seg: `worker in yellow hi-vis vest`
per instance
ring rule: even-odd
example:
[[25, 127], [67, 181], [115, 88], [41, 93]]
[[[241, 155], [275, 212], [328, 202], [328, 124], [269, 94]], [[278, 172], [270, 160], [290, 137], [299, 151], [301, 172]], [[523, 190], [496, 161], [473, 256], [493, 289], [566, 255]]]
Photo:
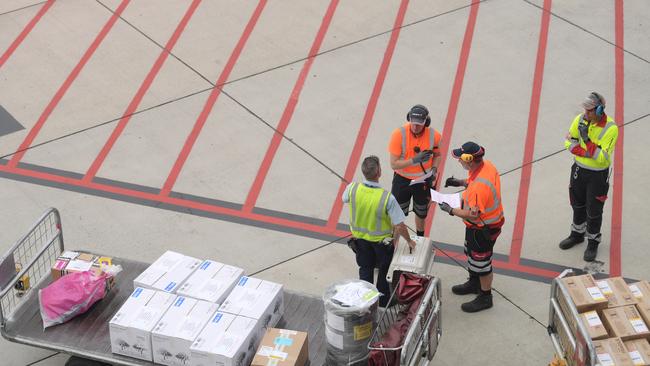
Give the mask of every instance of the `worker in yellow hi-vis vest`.
[[386, 307], [390, 296], [389, 286], [386, 277], [393, 255], [394, 249], [393, 238], [404, 237], [411, 248], [415, 248], [415, 242], [410, 238], [406, 225], [404, 224], [405, 216], [395, 198], [390, 192], [380, 187], [379, 180], [381, 173], [379, 158], [375, 156], [367, 156], [362, 163], [362, 172], [365, 178], [362, 183], [350, 183], [342, 195], [342, 202], [350, 204], [350, 229], [353, 235], [351, 246], [355, 252], [361, 280], [373, 283], [375, 265], [378, 267], [377, 290], [382, 293], [379, 303], [381, 307]]
[[618, 128], [614, 120], [605, 113], [606, 102], [603, 96], [595, 92], [591, 92], [582, 104], [585, 112], [575, 117], [570, 127], [565, 143], [567, 150], [573, 154], [574, 162], [571, 171], [569, 191], [570, 201], [573, 211], [573, 219], [570, 236], [560, 242], [559, 247], [565, 250], [583, 242], [586, 236], [588, 244], [583, 256], [584, 260], [590, 262], [595, 260], [601, 239], [601, 229], [603, 208], [608, 195], [610, 170], [614, 150], [618, 136]]

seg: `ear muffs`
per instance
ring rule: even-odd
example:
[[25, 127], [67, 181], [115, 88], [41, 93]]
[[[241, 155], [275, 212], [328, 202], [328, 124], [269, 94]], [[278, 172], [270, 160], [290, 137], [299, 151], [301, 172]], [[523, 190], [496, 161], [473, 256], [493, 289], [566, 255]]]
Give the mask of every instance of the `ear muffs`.
[[472, 154], [462, 153], [460, 157], [461, 160], [468, 163], [473, 161], [474, 160], [474, 156]]
[[598, 102], [598, 104], [595, 108], [595, 113], [597, 117], [602, 117], [604, 114], [604, 110], [605, 108], [603, 104], [599, 94], [595, 92], [590, 93], [595, 97]]
[[411, 109], [408, 113], [407, 111], [406, 119], [409, 123], [411, 120], [411, 113], [414, 108], [419, 108], [423, 110], [426, 114], [425, 122], [424, 125], [425, 127], [429, 127], [431, 123], [431, 118], [430, 118], [428, 109], [422, 105], [419, 105], [419, 104], [415, 106], [411, 108]]

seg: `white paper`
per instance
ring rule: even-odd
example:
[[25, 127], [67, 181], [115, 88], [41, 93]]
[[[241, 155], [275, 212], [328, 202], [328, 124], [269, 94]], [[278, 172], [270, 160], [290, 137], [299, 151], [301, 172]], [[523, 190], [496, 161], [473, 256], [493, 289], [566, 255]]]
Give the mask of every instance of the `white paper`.
[[265, 346], [261, 346], [257, 353], [257, 354], [262, 356], [267, 357], [274, 351], [274, 349], [273, 347]]
[[596, 355], [598, 356], [597, 357], [600, 362], [602, 366], [615, 366], [615, 364], [610, 354], [608, 353], [600, 353]]
[[628, 352], [635, 366], [636, 365], [644, 365], [645, 363], [645, 362], [640, 353], [641, 352], [635, 351], [632, 351]]
[[333, 296], [332, 299], [338, 301], [343, 304], [351, 306], [355, 306], [359, 307], [369, 302], [380, 294], [376, 291], [372, 290], [365, 287], [359, 283], [354, 282], [338, 287], [336, 295]]
[[589, 325], [593, 327], [599, 326], [603, 324], [602, 323], [599, 317], [595, 311], [590, 311], [586, 313], [585, 312], [585, 316]]
[[71, 271], [86, 271], [90, 270], [92, 266], [92, 262], [90, 262], [79, 260], [73, 260], [69, 262], [70, 263], [66, 266], [66, 270]]
[[431, 177], [433, 173], [433, 168], [432, 170], [420, 177], [411, 181], [409, 185], [413, 185], [423, 183], [427, 178]]
[[327, 324], [333, 328], [339, 331], [343, 332], [345, 329], [345, 323], [344, 318], [331, 313], [326, 313]]
[[638, 318], [632, 318], [634, 319], [630, 319], [630, 322], [633, 327], [637, 333], [645, 333], [649, 331], [642, 319]]
[[598, 287], [588, 287], [587, 290], [593, 299], [597, 301], [600, 300], [604, 300], [606, 299]]
[[431, 189], [431, 199], [433, 202], [440, 203], [445, 202], [453, 208], [459, 208], [461, 205], [461, 193], [444, 194], [437, 191]]
[[606, 280], [601, 280], [603, 281], [596, 281], [596, 282], [598, 286], [601, 290], [603, 294], [608, 295], [612, 294], [613, 292], [609, 284]]
[[402, 255], [400, 258], [400, 263], [407, 264], [411, 264], [409, 265], [415, 264], [416, 258], [415, 256], [411, 255]]
[[640, 290], [637, 285], [629, 285], [629, 288], [634, 296], [636, 297], [634, 298], [641, 298], [643, 297], [643, 293]]

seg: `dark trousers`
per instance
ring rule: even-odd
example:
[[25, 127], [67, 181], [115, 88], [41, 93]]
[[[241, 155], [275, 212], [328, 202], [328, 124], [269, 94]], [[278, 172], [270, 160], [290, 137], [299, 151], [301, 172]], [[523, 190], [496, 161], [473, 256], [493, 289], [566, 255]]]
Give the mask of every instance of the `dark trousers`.
[[609, 169], [598, 171], [594, 171], [579, 167], [574, 163], [571, 170], [570, 184], [569, 189], [570, 202], [573, 209], [573, 216], [572, 235], [585, 235], [586, 230], [586, 238], [591, 242], [600, 243], [603, 208], [606, 200], [609, 187]]
[[390, 295], [390, 291], [386, 276], [393, 256], [394, 250], [393, 245], [384, 245], [383, 243], [371, 242], [361, 239], [356, 239], [356, 260], [359, 267], [359, 278], [370, 283], [375, 283], [373, 279], [375, 266], [379, 267], [376, 285], [378, 291], [384, 295], [380, 297], [379, 305], [385, 307], [388, 302]]

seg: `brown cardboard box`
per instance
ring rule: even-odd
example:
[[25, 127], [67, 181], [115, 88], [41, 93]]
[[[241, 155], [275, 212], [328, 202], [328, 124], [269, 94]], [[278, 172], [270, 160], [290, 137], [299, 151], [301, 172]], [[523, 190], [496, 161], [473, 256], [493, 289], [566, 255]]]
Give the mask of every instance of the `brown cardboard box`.
[[[112, 265], [112, 258], [108, 257], [100, 257], [87, 253], [76, 252], [70, 251], [66, 251], [59, 256], [51, 269], [51, 275], [53, 282], [61, 277], [71, 273], [80, 272], [90, 270], [100, 273], [102, 264]], [[114, 278], [110, 277], [107, 281], [107, 291], [111, 289], [114, 285]]]
[[637, 339], [635, 340], [625, 341], [624, 344], [627, 350], [635, 365], [642, 366], [650, 366], [650, 343], [645, 339]]
[[282, 366], [304, 366], [308, 360], [308, 344], [307, 333], [297, 331], [273, 328], [269, 328], [263, 338], [250, 366], [267, 366], [271, 360], [278, 361], [273, 365]]
[[597, 312], [595, 311], [589, 311], [581, 314], [580, 315], [583, 323], [587, 329], [588, 333], [592, 340], [604, 339], [609, 337], [608, 333]]
[[619, 306], [632, 305], [636, 304], [637, 300], [630, 290], [625, 280], [621, 277], [614, 277], [602, 280], [597, 280], [596, 283], [602, 292], [608, 299], [608, 307], [611, 308]]
[[599, 364], [605, 365], [628, 366], [635, 366], [628, 352], [620, 338], [610, 338], [602, 340], [593, 341], [595, 351]]
[[610, 335], [626, 340], [648, 337], [650, 336], [650, 331], [634, 305], [630, 305], [619, 307], [606, 309], [602, 310], [602, 320]]
[[603, 309], [607, 307], [608, 301], [599, 288], [590, 274], [585, 275], [566, 277], [561, 280], [568, 291], [571, 298], [571, 300], [579, 312], [585, 312], [591, 310]]
[[636, 306], [637, 310], [646, 324], [646, 325], [650, 324], [650, 302], [640, 302], [636, 304]]
[[650, 303], [650, 282], [646, 281], [639, 281], [641, 282], [634, 283], [629, 285], [629, 288], [633, 294], [637, 299], [639, 303], [643, 302]]

